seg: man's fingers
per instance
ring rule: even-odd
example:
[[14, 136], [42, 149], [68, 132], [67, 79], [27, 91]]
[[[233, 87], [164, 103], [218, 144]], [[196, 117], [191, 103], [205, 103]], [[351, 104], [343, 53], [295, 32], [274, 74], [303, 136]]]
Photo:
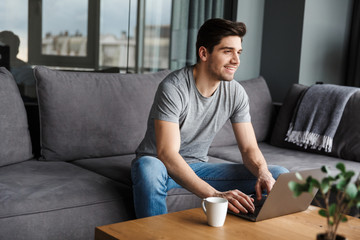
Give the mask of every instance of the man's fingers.
[[273, 185], [269, 186], [271, 185], [267, 185], [267, 194], [269, 194], [271, 190]]
[[263, 189], [267, 191], [267, 194], [269, 194], [275, 182], [275, 181], [272, 177], [264, 178], [259, 178], [255, 186], [255, 189], [258, 201], [259, 200], [261, 200], [262, 196]]
[[228, 200], [229, 202], [229, 210], [230, 210], [236, 213], [242, 212], [244, 213], [248, 213], [248, 210], [243, 206], [235, 199], [231, 198], [233, 199]]
[[229, 210], [230, 210], [236, 213], [239, 213], [239, 211], [246, 213], [250, 212], [254, 212], [255, 207], [254, 206], [253, 202], [254, 200], [252, 198], [245, 194], [237, 190], [233, 190], [228, 192]]
[[258, 202], [259, 201], [260, 201], [262, 197], [262, 189], [259, 181], [258, 181], [255, 186], [255, 190]]

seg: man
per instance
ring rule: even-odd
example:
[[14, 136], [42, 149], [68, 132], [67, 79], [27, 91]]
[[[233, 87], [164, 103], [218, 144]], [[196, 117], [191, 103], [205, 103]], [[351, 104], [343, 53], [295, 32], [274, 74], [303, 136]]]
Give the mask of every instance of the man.
[[[266, 162], [258, 147], [252, 125], [250, 121], [248, 97], [240, 84], [233, 80], [234, 74], [240, 63], [239, 57], [242, 51], [242, 38], [245, 34], [246, 28], [244, 24], [221, 19], [212, 19], [205, 22], [198, 32], [197, 43], [197, 63], [193, 66], [184, 68], [172, 73], [164, 79], [158, 88], [148, 120], [147, 132], [137, 151], [137, 156], [132, 165], [132, 175], [135, 209], [137, 217], [144, 217], [167, 213], [166, 202], [167, 191], [173, 188], [183, 187], [201, 198], [216, 196], [225, 197], [229, 202], [229, 210], [236, 212], [254, 212], [254, 199], [246, 195], [255, 192], [259, 200], [263, 191], [270, 191], [277, 177], [288, 170], [278, 166], [267, 166]], [[216, 134], [229, 118], [231, 121], [244, 164], [221, 164], [207, 163], [207, 155], [210, 145]]]

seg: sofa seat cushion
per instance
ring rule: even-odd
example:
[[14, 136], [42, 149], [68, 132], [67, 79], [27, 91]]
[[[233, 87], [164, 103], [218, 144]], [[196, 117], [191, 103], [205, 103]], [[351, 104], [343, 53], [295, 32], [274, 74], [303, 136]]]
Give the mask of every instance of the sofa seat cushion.
[[131, 161], [135, 158], [135, 154], [128, 154], [130, 155], [112, 156], [114, 157], [97, 158], [85, 159], [72, 161], [71, 163], [86, 169], [97, 173], [113, 180], [124, 184], [131, 187], [132, 186], [131, 175]]
[[148, 116], [158, 84], [170, 71], [148, 74], [126, 74], [74, 72], [56, 71], [41, 66], [34, 69], [37, 81], [38, 97], [40, 116], [41, 142], [41, 154], [45, 160], [69, 161], [90, 158], [114, 156], [134, 153], [145, 133]]
[[301, 95], [308, 87], [300, 84], [294, 84], [289, 90], [287, 95], [277, 117], [270, 142], [275, 146], [282, 147], [315, 153], [320, 153], [344, 159], [360, 162], [360, 110], [360, 91], [358, 91], [351, 96], [347, 103], [337, 130], [333, 139], [333, 147], [331, 152], [327, 153], [323, 150], [319, 151], [319, 150], [307, 148], [307, 149], [285, 141], [287, 131], [299, 98]]
[[30, 239], [45, 240], [50, 239], [54, 240], [73, 239], [94, 239], [94, 227], [129, 220], [135, 218], [131, 190], [128, 186], [116, 182], [92, 172], [65, 162], [41, 162], [34, 159], [0, 168], [0, 239]]
[[[107, 178], [68, 163], [60, 162], [43, 162], [35, 160], [31, 160], [20, 163], [0, 168], [0, 218], [15, 217], [21, 215], [36, 214], [64, 209], [95, 205], [101, 206], [102, 203], [117, 201], [128, 199], [131, 204], [131, 189], [127, 186], [113, 181]], [[128, 208], [128, 216], [132, 216], [132, 209]]]
[[360, 173], [360, 163], [348, 160], [338, 158], [331, 156], [308, 152], [300, 151], [284, 148], [273, 146], [267, 143], [260, 143], [259, 146], [265, 158], [269, 164], [279, 165], [283, 166], [292, 172], [304, 170], [308, 169], [319, 168], [325, 165], [329, 167], [331, 171], [332, 170], [337, 171], [335, 166], [339, 162], [344, 163], [347, 168], [352, 170], [356, 173]]
[[[268, 140], [270, 133], [270, 129], [272, 122], [273, 117], [274, 109], [271, 96], [268, 87], [264, 78], [260, 76], [260, 77], [252, 79], [239, 82], [244, 88], [249, 98], [250, 112], [252, 125], [253, 125], [257, 141], [261, 142], [262, 141]], [[230, 121], [228, 121], [224, 126], [218, 133], [214, 139], [212, 146], [225, 146], [229, 145], [236, 144], [236, 140], [234, 135]]]
[[237, 144], [232, 144], [234, 145], [230, 145], [218, 147], [211, 147], [209, 150], [208, 155], [216, 158], [223, 159], [230, 162], [237, 163], [242, 163], [242, 157], [238, 148]]
[[[123, 183], [129, 186], [132, 186], [131, 179], [131, 162], [135, 157], [134, 153], [129, 155], [117, 156], [113, 157], [90, 159], [79, 160], [73, 161], [71, 163], [83, 168], [90, 170], [107, 177], [115, 181]], [[200, 207], [201, 199], [196, 196], [183, 188], [176, 188], [170, 190], [167, 195], [167, 206], [169, 212], [173, 212], [197, 207]], [[231, 163], [229, 161], [209, 156], [209, 163]]]
[[0, 167], [6, 165], [28, 160], [32, 158], [32, 148], [25, 108], [16, 83], [10, 72], [3, 67], [0, 67], [0, 134], [1, 138], [0, 143]]
[[[335, 170], [335, 167], [338, 162], [343, 162], [348, 169], [352, 169], [356, 172], [360, 172], [360, 163], [320, 154], [294, 150], [286, 148], [277, 147], [265, 142], [259, 143], [259, 147], [266, 160], [269, 165], [278, 165], [282, 166], [286, 168], [290, 171], [299, 171], [308, 169], [319, 168], [325, 165]], [[221, 147], [214, 147], [209, 150], [209, 155], [212, 156], [233, 162], [238, 162], [242, 163], [242, 158], [236, 144], [231, 146]]]
[[[118, 182], [122, 183], [131, 187], [132, 186], [131, 173], [131, 163], [134, 158], [135, 160], [135, 154], [128, 154], [130, 155], [112, 156], [114, 157], [99, 158], [87, 159], [72, 161], [71, 163], [86, 169], [97, 173]], [[209, 162], [216, 163], [224, 163], [228, 161], [213, 157], [209, 157]]]

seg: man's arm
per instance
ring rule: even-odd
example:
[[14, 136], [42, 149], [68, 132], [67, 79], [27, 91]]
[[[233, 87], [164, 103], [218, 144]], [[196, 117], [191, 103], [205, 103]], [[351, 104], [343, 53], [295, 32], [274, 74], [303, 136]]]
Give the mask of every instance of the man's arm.
[[180, 145], [180, 136], [179, 125], [176, 123], [158, 120], [155, 120], [155, 129], [157, 152], [158, 158], [163, 162], [166, 167], [169, 174], [176, 182], [185, 188], [194, 193], [201, 198], [204, 198], [215, 194], [216, 190], [199, 178], [181, 156], [179, 153]]
[[239, 211], [246, 212], [250, 211], [253, 212], [254, 210], [253, 200], [245, 194], [238, 190], [234, 190], [226, 192], [220, 192], [198, 177], [191, 168], [185, 161], [179, 153], [180, 145], [181, 141], [180, 136], [179, 124], [160, 120], [155, 120], [155, 129], [157, 152], [158, 157], [165, 165], [170, 176], [180, 185], [201, 198], [204, 198], [214, 196], [219, 196], [228, 199], [229, 203], [229, 209], [238, 213]]
[[248, 168], [248, 170], [258, 178], [255, 188], [257, 199], [261, 200], [262, 190], [265, 190], [269, 193], [273, 186], [275, 181], [268, 169], [267, 164], [258, 146], [255, 135], [253, 127], [251, 123], [233, 123], [232, 125], [239, 149], [242, 155], [244, 165]]

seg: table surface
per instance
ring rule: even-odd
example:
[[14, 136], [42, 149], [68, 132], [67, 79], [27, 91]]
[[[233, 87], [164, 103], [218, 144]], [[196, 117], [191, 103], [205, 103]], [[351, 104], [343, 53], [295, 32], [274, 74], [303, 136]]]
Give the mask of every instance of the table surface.
[[[287, 215], [258, 222], [251, 222], [232, 215], [228, 213], [225, 223], [223, 227], [211, 227], [207, 224], [206, 217], [201, 208], [197, 208], [168, 214], [134, 220], [97, 227], [95, 231], [95, 240], [101, 240], [128, 239], [195, 239], [199, 240], [220, 239], [260, 239], [268, 240], [270, 239], [285, 240], [316, 239], [316, 234], [324, 232], [326, 225], [326, 218], [322, 217], [318, 214], [319, 207], [310, 206], [306, 211]], [[348, 222], [340, 224], [338, 233], [346, 236], [348, 240], [360, 239], [360, 219], [353, 217], [348, 217]]]

